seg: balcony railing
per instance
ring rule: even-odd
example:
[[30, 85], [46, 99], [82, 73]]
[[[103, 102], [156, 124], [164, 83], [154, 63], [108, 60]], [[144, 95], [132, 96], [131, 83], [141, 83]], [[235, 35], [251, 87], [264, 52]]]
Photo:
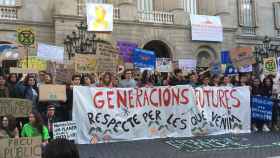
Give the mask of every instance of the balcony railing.
[[18, 15], [18, 8], [13, 6], [0, 6], [0, 19], [15, 20], [17, 19]]
[[280, 29], [276, 30], [276, 37], [279, 38], [280, 38]]
[[241, 30], [242, 35], [255, 36], [256, 34], [256, 28], [254, 27], [242, 27]]
[[174, 14], [173, 14], [169, 12], [152, 11], [138, 11], [138, 20], [141, 22], [151, 23], [160, 24], [174, 24]]

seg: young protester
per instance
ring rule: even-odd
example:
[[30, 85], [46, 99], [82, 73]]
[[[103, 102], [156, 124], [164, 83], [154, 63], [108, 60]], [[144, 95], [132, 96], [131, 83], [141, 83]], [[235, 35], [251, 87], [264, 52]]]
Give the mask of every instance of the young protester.
[[0, 98], [9, 98], [10, 96], [9, 90], [7, 86], [6, 88], [6, 81], [4, 76], [2, 75], [0, 75]]
[[62, 121], [58, 115], [57, 117], [56, 110], [55, 106], [50, 104], [47, 109], [47, 114], [43, 116], [43, 120], [45, 125], [47, 126], [49, 133], [50, 139], [54, 138], [53, 137], [53, 125], [54, 123]]
[[38, 99], [38, 87], [36, 86], [37, 84], [36, 85], [36, 80], [34, 76], [30, 74], [28, 74], [25, 78], [23, 84], [22, 86], [21, 84], [21, 94], [22, 98], [27, 99], [31, 101], [32, 101], [33, 109], [35, 110], [37, 109]]
[[137, 84], [133, 77], [133, 73], [132, 70], [128, 69], [124, 71], [124, 79], [120, 81], [119, 86], [117, 87], [124, 88], [136, 88], [137, 86]]
[[222, 84], [220, 85], [228, 87], [233, 87], [233, 84], [231, 82], [231, 78], [228, 76], [226, 75], [222, 77]]
[[87, 74], [83, 76], [82, 79], [82, 85], [85, 86], [92, 87], [96, 87], [95, 81], [92, 75]]
[[220, 86], [220, 76], [218, 75], [213, 75], [211, 79], [211, 84], [209, 85], [217, 87]]
[[112, 81], [113, 77], [111, 73], [107, 72], [106, 72], [102, 77], [100, 84], [99, 83], [98, 87], [102, 87], [113, 88], [113, 84]]
[[7, 115], [9, 116], [5, 116], [1, 118], [0, 131], [0, 139], [7, 138], [19, 138], [19, 131], [17, 127], [16, 126], [16, 119], [11, 115]]
[[43, 145], [46, 145], [48, 142], [49, 137], [49, 133], [47, 127], [44, 126], [40, 113], [32, 111], [29, 115], [29, 123], [25, 124], [21, 132], [21, 137], [35, 137], [40, 136], [42, 139]]
[[139, 83], [139, 87], [152, 87], [154, 85], [154, 81], [153, 78], [148, 70], [144, 70], [142, 74], [142, 75], [141, 79]]
[[210, 86], [210, 82], [209, 77], [208, 75], [203, 75], [205, 76], [202, 76], [201, 82], [202, 82], [201, 86], [204, 87]]
[[73, 90], [74, 86], [80, 86], [81, 80], [81, 76], [77, 74], [76, 74], [72, 76], [72, 83], [71, 85], [67, 85], [66, 90], [66, 92], [67, 100], [65, 104], [64, 109], [67, 113], [67, 117], [65, 114], [65, 119], [68, 120], [72, 120], [72, 116], [73, 100]]
[[175, 76], [171, 79], [170, 84], [170, 85], [174, 86], [179, 85], [185, 85], [189, 83], [184, 79], [183, 73], [181, 69], [176, 69], [175, 68], [174, 73]]
[[193, 87], [195, 88], [199, 86], [198, 77], [199, 76], [195, 73], [191, 73], [189, 76], [190, 82], [189, 84]]
[[[254, 96], [261, 96], [262, 94], [262, 84], [260, 79], [256, 78], [252, 81], [251, 88], [251, 95]], [[252, 127], [253, 131], [262, 131], [263, 125], [263, 121], [255, 119], [252, 119], [251, 122], [252, 123]]]
[[9, 74], [9, 76], [7, 82], [7, 86], [9, 90], [9, 94], [11, 98], [17, 98], [19, 95], [16, 88], [17, 88], [16, 86], [18, 82], [18, 79], [17, 74], [13, 73]]

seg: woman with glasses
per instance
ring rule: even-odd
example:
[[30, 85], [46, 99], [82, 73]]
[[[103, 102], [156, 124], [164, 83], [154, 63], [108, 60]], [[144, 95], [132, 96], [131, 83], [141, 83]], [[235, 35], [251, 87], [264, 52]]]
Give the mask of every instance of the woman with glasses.
[[2, 117], [0, 127], [0, 139], [7, 138], [18, 138], [19, 136], [19, 131], [16, 126], [16, 120], [13, 116], [9, 115], [7, 116]]

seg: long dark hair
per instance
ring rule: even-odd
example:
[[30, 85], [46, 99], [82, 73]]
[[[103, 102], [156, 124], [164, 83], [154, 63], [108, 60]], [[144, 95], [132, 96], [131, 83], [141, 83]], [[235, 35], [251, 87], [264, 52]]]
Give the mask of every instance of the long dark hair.
[[[15, 73], [10, 73], [8, 78], [7, 82], [11, 84], [16, 84], [17, 83], [19, 78], [18, 79], [18, 75]], [[14, 75], [16, 78], [16, 82], [15, 83], [11, 82], [11, 77]]]
[[[1, 120], [0, 129], [4, 129], [10, 137], [13, 137], [11, 138], [15, 137], [13, 134], [13, 133], [16, 128], [16, 118], [11, 115], [8, 115], [1, 117]], [[8, 119], [8, 127], [3, 127], [3, 123], [2, 122], [5, 117]]]
[[44, 133], [43, 132], [43, 121], [40, 113], [36, 111], [32, 111], [31, 114], [33, 114], [35, 119], [35, 123], [31, 125], [33, 126], [33, 127], [37, 129], [40, 134]]

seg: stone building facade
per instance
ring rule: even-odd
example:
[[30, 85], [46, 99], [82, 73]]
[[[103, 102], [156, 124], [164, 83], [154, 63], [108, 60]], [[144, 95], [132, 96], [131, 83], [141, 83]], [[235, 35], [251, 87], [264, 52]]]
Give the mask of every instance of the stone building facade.
[[[114, 3], [114, 31], [111, 33], [99, 33], [98, 36], [109, 40], [114, 44], [117, 40], [136, 42], [141, 48], [154, 50], [159, 57], [171, 57], [174, 59], [181, 59], [190, 58], [199, 60], [203, 57], [210, 58], [207, 60], [219, 60], [219, 55], [221, 51], [230, 49], [239, 46], [253, 46], [261, 43], [266, 35], [272, 39], [272, 43], [280, 44], [280, 0], [196, 0], [110, 0], [106, 3]], [[84, 9], [86, 0], [0, 0], [0, 42], [15, 42], [16, 27], [25, 26], [32, 27], [36, 33], [36, 41], [59, 45], [63, 45], [64, 38], [73, 31], [79, 22], [85, 20], [85, 16]], [[224, 42], [207, 42], [191, 41], [191, 35], [190, 14], [213, 15], [221, 17], [224, 29]]]

